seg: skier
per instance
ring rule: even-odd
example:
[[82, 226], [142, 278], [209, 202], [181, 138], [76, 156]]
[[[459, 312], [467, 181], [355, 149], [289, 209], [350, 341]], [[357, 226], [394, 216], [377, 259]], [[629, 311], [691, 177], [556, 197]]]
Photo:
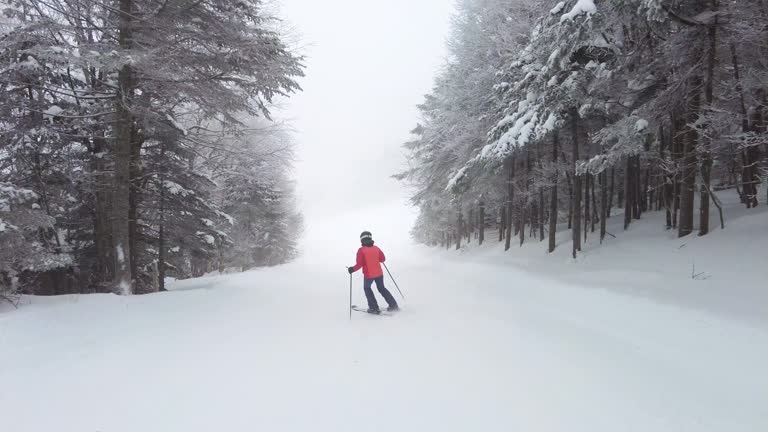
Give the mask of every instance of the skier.
[[399, 307], [396, 301], [390, 292], [385, 288], [384, 283], [383, 271], [381, 265], [386, 259], [384, 254], [374, 243], [371, 232], [365, 231], [359, 236], [363, 247], [358, 250], [356, 260], [356, 265], [348, 268], [350, 275], [362, 268], [364, 276], [364, 290], [368, 304], [368, 313], [379, 314], [380, 310], [374, 294], [371, 289], [374, 281], [379, 292], [384, 298], [388, 304], [387, 310], [391, 312], [398, 311]]

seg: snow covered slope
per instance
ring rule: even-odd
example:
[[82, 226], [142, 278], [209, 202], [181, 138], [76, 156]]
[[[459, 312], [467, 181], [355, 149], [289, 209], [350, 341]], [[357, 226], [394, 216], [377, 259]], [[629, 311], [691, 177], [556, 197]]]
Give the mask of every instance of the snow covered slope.
[[[538, 244], [502, 253], [495, 243], [462, 253], [387, 246], [385, 238], [379, 238], [385, 251], [391, 250], [389, 265], [406, 295], [401, 313], [393, 317], [347, 316], [349, 280], [330, 243], [327, 256], [313, 253], [291, 266], [173, 283], [172, 292], [142, 297], [82, 296], [25, 299], [20, 310], [0, 313], [0, 429], [15, 432], [380, 431], [698, 431], [768, 431], [768, 320], [763, 286], [744, 287], [766, 279], [766, 261], [755, 253], [768, 237], [754, 237], [758, 226], [765, 230], [765, 213], [730, 218], [728, 229], [706, 238], [662, 238], [652, 216], [601, 249], [590, 249], [576, 262], [566, 258], [567, 248], [549, 257]], [[693, 263], [710, 278], [692, 280], [688, 263]], [[355, 303], [363, 302], [359, 275], [355, 275]], [[723, 234], [734, 242], [717, 241], [717, 249], [707, 245]]]
[[[765, 249], [768, 242], [768, 206], [747, 210], [738, 201], [738, 196], [732, 191], [722, 191], [718, 193], [724, 204], [726, 229], [720, 230], [718, 214], [713, 210], [709, 218], [713, 223], [710, 234], [703, 237], [692, 235], [678, 239], [676, 229], [665, 231], [664, 212], [650, 212], [643, 215], [641, 220], [633, 222], [627, 231], [623, 231], [623, 216], [615, 211], [607, 226], [608, 235], [603, 246], [599, 243], [599, 225], [594, 233], [590, 233], [576, 261], [571, 258], [571, 231], [562, 226], [558, 235], [557, 248], [552, 257], [547, 252], [547, 243], [528, 237], [522, 247], [514, 240], [510, 252], [500, 253], [504, 246], [497, 243], [498, 232], [491, 232], [486, 235], [490, 240], [479, 249], [475, 240], [460, 251], [464, 260], [485, 262], [508, 266], [537, 275], [545, 275], [568, 284], [609, 290], [646, 298], [656, 302], [669, 303], [688, 308], [695, 308], [733, 319], [764, 322], [768, 317], [768, 256]], [[456, 251], [446, 251], [450, 256]]]

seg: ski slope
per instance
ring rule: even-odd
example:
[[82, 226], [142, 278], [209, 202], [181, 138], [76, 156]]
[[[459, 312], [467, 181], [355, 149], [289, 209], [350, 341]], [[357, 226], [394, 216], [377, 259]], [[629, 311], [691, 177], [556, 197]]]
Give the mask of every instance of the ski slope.
[[[381, 431], [698, 431], [768, 431], [768, 328], [763, 295], [735, 303], [730, 294], [730, 261], [706, 265], [711, 278], [695, 282], [687, 275], [644, 273], [626, 263], [626, 280], [621, 279], [620, 259], [638, 251], [616, 243], [614, 273], [596, 274], [588, 255], [576, 262], [543, 255], [540, 248], [502, 253], [495, 244], [458, 253], [401, 245], [389, 246], [379, 238], [395, 277], [406, 295], [401, 313], [390, 318], [348, 313], [349, 279], [342, 266], [353, 258], [355, 243], [324, 244], [325, 255], [312, 254], [284, 267], [174, 282], [169, 293], [130, 297], [99, 295], [25, 299], [20, 310], [0, 312], [0, 430], [14, 432]], [[688, 295], [698, 282], [705, 297], [687, 303], [679, 296], [663, 294], [679, 285]], [[743, 277], [764, 281], [765, 271], [758, 256], [740, 262], [753, 268]], [[360, 274], [354, 276], [355, 303], [363, 302]], [[658, 250], [645, 259], [671, 259]], [[667, 250], [681, 250], [673, 239]], [[641, 227], [635, 237], [648, 237]], [[718, 288], [722, 302], [711, 294]]]

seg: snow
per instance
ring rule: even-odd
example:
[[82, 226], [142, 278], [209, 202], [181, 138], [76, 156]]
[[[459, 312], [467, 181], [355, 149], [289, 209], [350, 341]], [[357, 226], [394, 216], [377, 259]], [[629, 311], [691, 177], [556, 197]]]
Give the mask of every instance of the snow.
[[[495, 240], [460, 253], [405, 245], [377, 228], [376, 240], [388, 254], [388, 265], [406, 296], [401, 314], [392, 317], [348, 316], [349, 276], [340, 268], [354, 259], [356, 237], [338, 242], [340, 232], [326, 229], [318, 235], [337, 241], [307, 241], [307, 257], [289, 265], [243, 273], [168, 282], [171, 292], [142, 296], [89, 295], [23, 299], [19, 309], [0, 312], [0, 406], [9, 414], [0, 420], [1, 430], [17, 432], [129, 432], [290, 431], [387, 432], [438, 431], [673, 432], [751, 432], [768, 430], [768, 373], [768, 319], [764, 244], [768, 240], [767, 209], [741, 210], [731, 192], [723, 194], [728, 220], [727, 231], [714, 230], [710, 236], [679, 239], [660, 228], [663, 213], [651, 213], [622, 233], [620, 214], [613, 217], [609, 229], [615, 236], [600, 247], [592, 234], [578, 260], [569, 259], [568, 231], [562, 230], [555, 254], [548, 255], [537, 240], [505, 253]], [[360, 275], [354, 275], [354, 303], [363, 304]], [[691, 278], [692, 265], [704, 276]], [[380, 217], [395, 220], [401, 215], [386, 213]]]
[[182, 197], [186, 197], [189, 196], [194, 195], [194, 191], [188, 190], [183, 187], [177, 183], [168, 180], [164, 180], [163, 183], [164, 186], [170, 194], [174, 195], [178, 195]]
[[548, 59], [547, 63], [549, 66], [553, 65], [558, 58], [561, 54], [560, 48], [556, 48], [550, 55]]
[[5, 231], [12, 230], [19, 230], [18, 226], [13, 225], [7, 221], [6, 221], [1, 218], [0, 219], [0, 233], [7, 232]]
[[571, 10], [571, 11], [562, 15], [560, 21], [562, 24], [566, 21], [572, 21], [576, 17], [585, 14], [588, 16], [594, 14], [597, 10], [593, 0], [578, 0]]
[[648, 121], [644, 119], [640, 119], [636, 122], [635, 127], [635, 131], [639, 133], [647, 129], [649, 125]]
[[52, 123], [53, 123], [55, 117], [62, 113], [64, 109], [56, 105], [53, 105], [47, 109], [44, 113], [44, 118]]
[[185, 128], [173, 118], [170, 114], [166, 114], [166, 119], [170, 122], [171, 126], [178, 130], [183, 134], [181, 135], [187, 136], [188, 132], [186, 128]]
[[553, 75], [550, 79], [547, 84], [547, 87], [552, 87], [557, 85], [558, 81], [558, 77], [557, 75]]
[[692, 18], [693, 21], [700, 23], [704, 25], [708, 25], [712, 24], [717, 17], [722, 14], [718, 11], [705, 10]]
[[467, 167], [462, 167], [457, 173], [450, 178], [446, 187], [446, 191], [450, 191], [454, 189], [459, 182], [464, 178], [469, 168]]
[[124, 250], [121, 243], [116, 246], [116, 254], [117, 262], [120, 263], [124, 263], [125, 261], [125, 257]]
[[227, 220], [227, 222], [231, 225], [235, 224], [234, 223], [234, 218], [230, 215], [219, 210], [216, 210], [216, 214], [221, 217]]
[[31, 56], [27, 56], [27, 58], [19, 63], [22, 69], [30, 69], [34, 70], [37, 69], [41, 69], [42, 67], [39, 62], [35, 58]]
[[18, 204], [27, 202], [38, 198], [38, 195], [34, 191], [27, 189], [16, 187], [15, 185], [8, 183], [0, 182], [0, 211], [7, 212], [11, 210], [11, 204]]
[[530, 119], [526, 124], [521, 127], [519, 131], [519, 135], [517, 139], [517, 143], [519, 146], [523, 146], [527, 144], [537, 124], [538, 120], [538, 115], [534, 112]]
[[196, 234], [198, 236], [209, 245], [215, 245], [215, 238], [211, 235], [207, 233], [201, 231], [197, 231]]
[[546, 133], [553, 131], [556, 125], [557, 119], [558, 119], [556, 114], [554, 113], [550, 113], [548, 117], [543, 126], [543, 130], [545, 134]]
[[131, 286], [130, 282], [125, 281], [121, 281], [119, 285], [118, 284], [119, 293], [124, 296], [130, 295], [131, 291]]
[[566, 5], [566, 2], [564, 1], [560, 1], [562, 2], [557, 3], [555, 7], [552, 10], [551, 8], [550, 14], [555, 15], [561, 13], [564, 9]]
[[589, 103], [580, 106], [578, 110], [579, 117], [584, 118], [586, 118], [589, 113], [594, 109], [593, 105]]

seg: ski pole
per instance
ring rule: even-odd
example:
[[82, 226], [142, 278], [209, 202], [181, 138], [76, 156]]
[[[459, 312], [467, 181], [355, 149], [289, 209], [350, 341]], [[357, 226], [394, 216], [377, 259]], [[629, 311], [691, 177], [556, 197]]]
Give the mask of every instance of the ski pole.
[[353, 281], [352, 274], [349, 275], [350, 279], [349, 299], [349, 318], [351, 321], [352, 317], [352, 289]]
[[397, 283], [393, 277], [386, 264], [387, 263], [382, 263], [387, 271], [387, 272], [395, 285], [402, 298], [405, 299], [405, 298]]

